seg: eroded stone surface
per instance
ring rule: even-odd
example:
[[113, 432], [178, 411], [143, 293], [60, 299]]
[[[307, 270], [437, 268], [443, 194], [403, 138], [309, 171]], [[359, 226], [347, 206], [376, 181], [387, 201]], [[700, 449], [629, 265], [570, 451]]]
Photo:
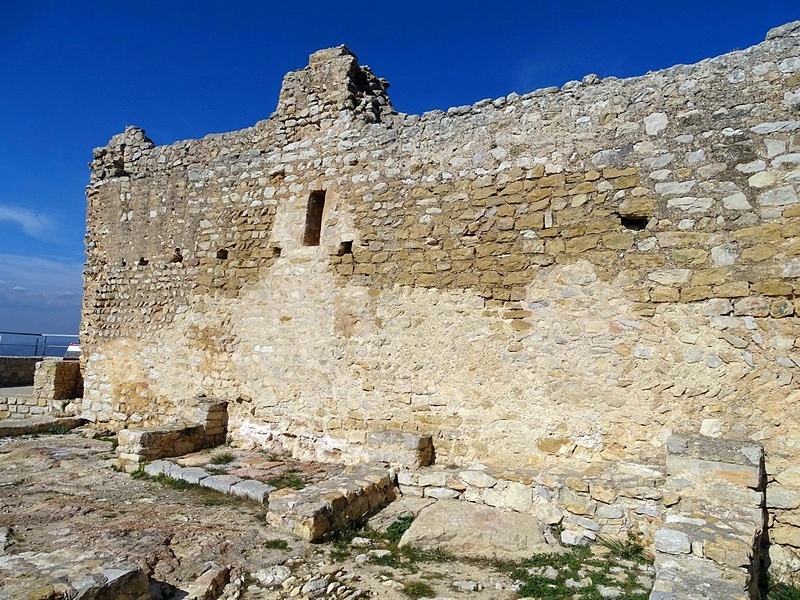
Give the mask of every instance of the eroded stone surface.
[[423, 548], [440, 548], [459, 555], [474, 557], [486, 557], [506, 559], [521, 559], [540, 552], [559, 552], [562, 548], [556, 543], [546, 541], [544, 524], [533, 516], [504, 511], [495, 508], [450, 500], [440, 500], [421, 511], [400, 541], [400, 546], [412, 545]]

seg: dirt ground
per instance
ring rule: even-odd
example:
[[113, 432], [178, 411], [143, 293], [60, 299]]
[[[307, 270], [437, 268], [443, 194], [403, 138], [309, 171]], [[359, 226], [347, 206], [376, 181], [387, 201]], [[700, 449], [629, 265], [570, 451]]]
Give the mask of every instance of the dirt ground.
[[[374, 541], [340, 539], [337, 543], [307, 544], [266, 525], [264, 505], [199, 488], [177, 489], [149, 479], [137, 479], [112, 469], [113, 442], [84, 437], [85, 431], [62, 435], [43, 435], [0, 439], [0, 598], [56, 598], [40, 591], [53, 582], [71, 580], [100, 566], [126, 562], [139, 565], [152, 580], [151, 591], [154, 599], [186, 598], [190, 585], [213, 566], [230, 568], [229, 583], [220, 598], [260, 599], [315, 596], [334, 598], [408, 598], [406, 584], [427, 584], [438, 598], [504, 599], [517, 597], [510, 578], [485, 565], [448, 560], [444, 562], [425, 560], [404, 566], [367, 556]], [[314, 580], [327, 582], [325, 593], [303, 591], [303, 584]]]

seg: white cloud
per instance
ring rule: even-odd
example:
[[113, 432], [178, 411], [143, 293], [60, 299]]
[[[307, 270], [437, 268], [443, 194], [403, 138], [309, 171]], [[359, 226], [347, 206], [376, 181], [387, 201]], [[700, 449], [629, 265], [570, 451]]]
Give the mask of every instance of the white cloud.
[[0, 303], [11, 302], [34, 302], [38, 304], [51, 305], [79, 304], [82, 296], [82, 277], [83, 265], [77, 262], [59, 261], [44, 258], [6, 254], [0, 254]]
[[54, 224], [51, 219], [29, 210], [17, 207], [0, 204], [0, 222], [5, 221], [17, 224], [27, 236], [43, 240], [49, 238], [54, 228]]

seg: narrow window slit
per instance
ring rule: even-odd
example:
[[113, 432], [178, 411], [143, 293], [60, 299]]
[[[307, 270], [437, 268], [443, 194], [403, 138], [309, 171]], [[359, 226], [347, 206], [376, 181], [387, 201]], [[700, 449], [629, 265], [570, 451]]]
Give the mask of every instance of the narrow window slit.
[[303, 238], [303, 246], [318, 246], [320, 243], [320, 238], [322, 226], [322, 220], [325, 202], [325, 191], [312, 191], [309, 197], [306, 214], [305, 228]]

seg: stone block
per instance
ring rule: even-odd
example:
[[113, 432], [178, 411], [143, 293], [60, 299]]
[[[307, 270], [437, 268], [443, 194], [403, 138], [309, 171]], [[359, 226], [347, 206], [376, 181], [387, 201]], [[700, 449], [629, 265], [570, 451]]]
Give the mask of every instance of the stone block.
[[424, 497], [439, 499], [455, 499], [460, 495], [459, 492], [453, 489], [444, 487], [429, 487], [424, 490]]
[[768, 509], [776, 509], [792, 510], [800, 508], [800, 495], [797, 491], [791, 490], [776, 484], [768, 484], [766, 491], [766, 504]]
[[210, 475], [205, 469], [198, 467], [178, 467], [174, 469], [173, 468], [171, 476], [172, 478], [182, 480], [194, 484], [198, 484]]
[[657, 530], [654, 541], [655, 551], [670, 554], [687, 554], [691, 552], [691, 544], [689, 538], [684, 532], [665, 528]]
[[504, 503], [505, 508], [518, 512], [527, 513], [530, 509], [533, 502], [533, 491], [530, 486], [517, 482], [510, 482], [507, 488]]
[[242, 479], [233, 475], [210, 475], [210, 476], [199, 479], [199, 485], [227, 494], [232, 493], [231, 488], [236, 484], [242, 481]]
[[145, 465], [144, 470], [147, 475], [151, 477], [155, 477], [159, 475], [163, 475], [167, 477], [172, 477], [171, 473], [174, 469], [181, 468], [169, 461], [158, 460]]
[[446, 486], [447, 480], [447, 473], [443, 471], [420, 471], [417, 475], [417, 485], [422, 486], [431, 486], [442, 487]]
[[481, 471], [468, 470], [459, 472], [458, 477], [464, 483], [471, 486], [481, 488], [490, 488], [497, 484], [497, 479]]

